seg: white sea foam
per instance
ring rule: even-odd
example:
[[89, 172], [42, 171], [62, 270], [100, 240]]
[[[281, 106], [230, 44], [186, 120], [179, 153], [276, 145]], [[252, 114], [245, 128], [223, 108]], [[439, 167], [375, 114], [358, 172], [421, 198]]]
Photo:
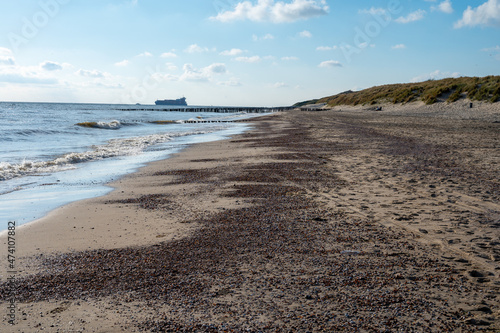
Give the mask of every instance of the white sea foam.
[[18, 164], [13, 164], [5, 162], [0, 162], [0, 180], [6, 180], [22, 176], [56, 172], [76, 168], [75, 164], [120, 156], [133, 155], [139, 154], [148, 147], [166, 142], [178, 137], [190, 135], [207, 134], [223, 128], [224, 127], [211, 127], [210, 129], [188, 132], [172, 133], [156, 134], [144, 136], [110, 140], [107, 144], [92, 146], [92, 149], [84, 152], [74, 152], [46, 161], [32, 161], [26, 160]]
[[76, 124], [76, 125], [84, 127], [96, 128], [105, 129], [114, 129], [112, 130], [120, 129], [122, 126], [121, 122], [117, 120], [112, 120], [114, 121], [106, 122], [84, 122]]
[[117, 129], [121, 128], [122, 124], [118, 120], [114, 120], [110, 122], [98, 122], [97, 125], [98, 128], [109, 129]]

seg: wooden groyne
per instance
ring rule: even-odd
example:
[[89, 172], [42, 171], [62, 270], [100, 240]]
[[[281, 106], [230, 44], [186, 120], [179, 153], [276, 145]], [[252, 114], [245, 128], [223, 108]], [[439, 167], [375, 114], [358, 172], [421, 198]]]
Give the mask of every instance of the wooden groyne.
[[244, 122], [244, 120], [212, 120], [196, 119], [193, 119], [189, 120], [183, 120], [175, 121], [171, 120], [157, 121], [153, 121], [149, 123], [160, 125], [181, 124], [185, 124], [185, 123], [189, 124], [200, 123], [229, 123], [240, 122]]
[[152, 111], [175, 112], [198, 112], [229, 113], [266, 113], [281, 112], [291, 110], [295, 107], [200, 107], [168, 108], [146, 107], [144, 108], [128, 108], [118, 109], [121, 111]]

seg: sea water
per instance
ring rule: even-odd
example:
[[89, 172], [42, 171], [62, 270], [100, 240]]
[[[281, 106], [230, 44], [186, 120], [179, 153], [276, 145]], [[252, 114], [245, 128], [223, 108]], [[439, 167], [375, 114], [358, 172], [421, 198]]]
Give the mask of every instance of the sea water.
[[16, 221], [18, 226], [42, 217], [55, 208], [74, 201], [103, 195], [113, 190], [105, 184], [134, 171], [149, 162], [166, 158], [189, 144], [217, 140], [242, 132], [249, 127], [243, 123], [192, 123], [185, 120], [226, 121], [249, 118], [255, 115], [240, 113], [217, 113], [164, 111], [165, 107], [147, 106], [147, 111], [137, 110], [137, 106], [127, 105], [37, 103], [16, 103], [0, 102], [0, 231], [7, 229], [8, 221]]

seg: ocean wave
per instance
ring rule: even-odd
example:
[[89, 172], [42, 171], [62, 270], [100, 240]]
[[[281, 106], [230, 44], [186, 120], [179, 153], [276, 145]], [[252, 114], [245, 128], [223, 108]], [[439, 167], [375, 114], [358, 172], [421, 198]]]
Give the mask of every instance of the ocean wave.
[[122, 127], [122, 123], [121, 122], [117, 120], [112, 120], [114, 121], [106, 122], [85, 122], [77, 123], [76, 125], [78, 126], [91, 128], [108, 129], [116, 130], [121, 128]]
[[156, 134], [145, 136], [110, 140], [107, 144], [92, 146], [92, 149], [84, 152], [72, 152], [48, 161], [30, 161], [26, 160], [21, 163], [13, 164], [5, 162], [0, 162], [0, 180], [6, 180], [24, 176], [57, 172], [76, 168], [76, 164], [80, 163], [100, 160], [120, 156], [135, 155], [140, 153], [149, 147], [169, 141], [177, 137], [210, 133], [223, 128], [221, 127], [189, 132]]
[[18, 130], [10, 131], [9, 134], [14, 137], [22, 137], [38, 135], [53, 135], [58, 134], [65, 133], [65, 131], [57, 130], [36, 129], [26, 129], [24, 130]]
[[34, 137], [39, 138], [45, 136], [50, 136], [59, 135], [63, 134], [70, 133], [69, 131], [61, 130], [55, 130], [33, 129], [27, 129], [23, 130], [9, 130], [4, 132], [0, 137], [0, 142], [12, 142], [31, 141]]
[[36, 174], [47, 173], [66, 170], [72, 168], [68, 165], [65, 167], [57, 165], [51, 161], [47, 162], [41, 161], [32, 161], [26, 160], [20, 163], [14, 164], [6, 162], [0, 162], [0, 181], [3, 181], [19, 177]]

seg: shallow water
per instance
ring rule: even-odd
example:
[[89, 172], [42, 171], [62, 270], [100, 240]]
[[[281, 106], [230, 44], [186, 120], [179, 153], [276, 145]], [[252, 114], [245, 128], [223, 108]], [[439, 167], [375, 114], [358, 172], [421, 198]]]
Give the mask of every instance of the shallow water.
[[182, 123], [183, 120], [197, 119], [214, 120], [231, 120], [247, 118], [254, 115], [152, 111], [126, 111], [118, 110], [135, 107], [120, 105], [59, 104], [46, 103], [0, 103], [0, 230], [6, 229], [8, 221], [16, 221], [19, 226], [42, 217], [55, 208], [73, 201], [104, 195], [112, 189], [105, 184], [133, 171], [149, 162], [166, 158], [186, 145], [199, 142], [217, 140], [244, 131], [248, 126], [241, 123]]

